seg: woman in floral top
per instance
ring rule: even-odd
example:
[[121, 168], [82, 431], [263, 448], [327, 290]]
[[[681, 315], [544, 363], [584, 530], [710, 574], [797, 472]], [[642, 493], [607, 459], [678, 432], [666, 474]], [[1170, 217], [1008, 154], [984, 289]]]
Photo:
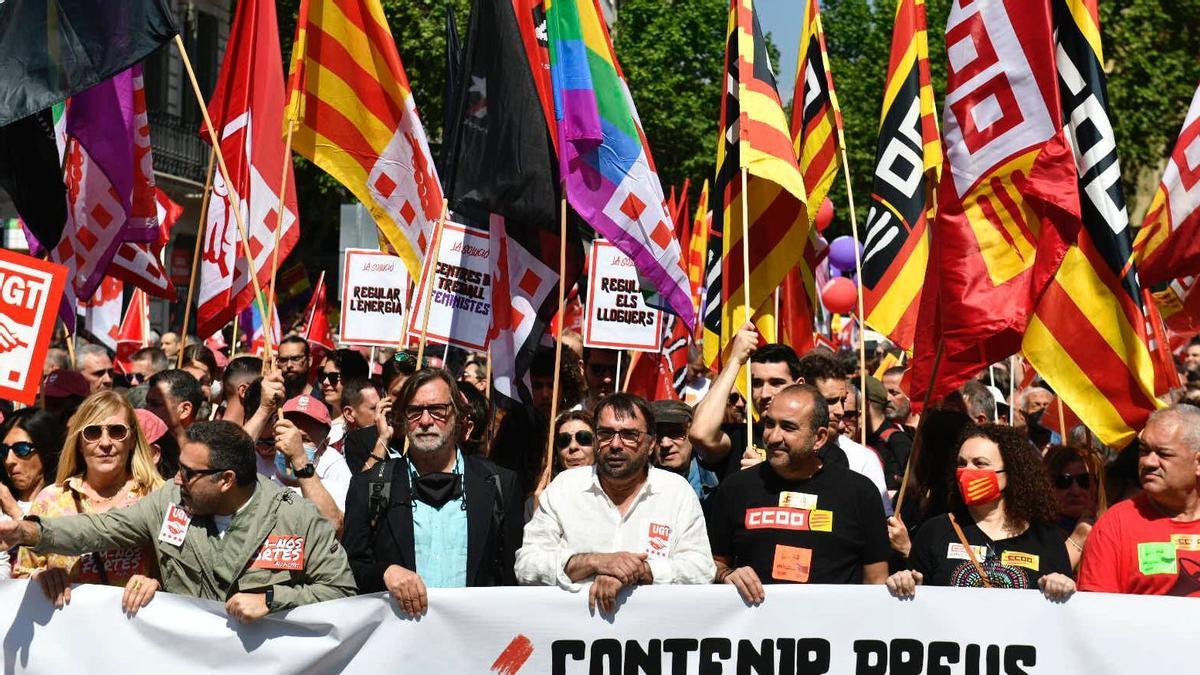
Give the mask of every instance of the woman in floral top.
[[[98, 513], [130, 505], [163, 483], [156, 469], [151, 448], [139, 426], [132, 407], [123, 396], [111, 391], [102, 391], [89, 396], [70, 420], [58, 467], [56, 482], [38, 493], [30, 510], [30, 516], [54, 517], [82, 513]], [[148, 602], [159, 585], [153, 550], [136, 549], [95, 552], [80, 556], [40, 555], [21, 547], [13, 573], [14, 578], [30, 578], [38, 581], [49, 598], [59, 607], [70, 599], [70, 583], [94, 583], [126, 587], [126, 610], [134, 611]], [[136, 598], [136, 606], [129, 604]]]

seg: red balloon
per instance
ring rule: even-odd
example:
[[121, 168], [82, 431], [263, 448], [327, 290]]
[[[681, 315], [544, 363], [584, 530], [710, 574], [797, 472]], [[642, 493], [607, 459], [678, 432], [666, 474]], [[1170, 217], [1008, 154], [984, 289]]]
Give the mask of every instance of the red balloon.
[[857, 303], [857, 288], [855, 282], [845, 277], [836, 277], [828, 281], [821, 290], [821, 299], [826, 309], [833, 313], [840, 314], [851, 314], [856, 307]]
[[821, 204], [816, 215], [815, 224], [818, 233], [823, 233], [831, 223], [834, 215], [832, 200], [826, 197]]

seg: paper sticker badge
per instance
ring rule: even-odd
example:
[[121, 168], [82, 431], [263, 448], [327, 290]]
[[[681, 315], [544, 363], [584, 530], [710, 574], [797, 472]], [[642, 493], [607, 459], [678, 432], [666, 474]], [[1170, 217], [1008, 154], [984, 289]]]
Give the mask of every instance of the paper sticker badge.
[[167, 507], [158, 539], [162, 542], [176, 546], [182, 546], [190, 524], [190, 514], [178, 504], [170, 503]]
[[31, 405], [35, 402], [41, 379], [42, 370], [67, 277], [67, 267], [6, 250], [0, 249], [0, 398]]

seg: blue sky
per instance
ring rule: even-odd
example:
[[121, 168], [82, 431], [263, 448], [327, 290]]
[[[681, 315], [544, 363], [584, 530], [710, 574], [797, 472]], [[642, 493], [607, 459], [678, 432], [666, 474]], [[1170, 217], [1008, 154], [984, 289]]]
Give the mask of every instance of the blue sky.
[[780, 64], [774, 64], [780, 96], [785, 105], [791, 99], [795, 79], [799, 38], [803, 20], [804, 0], [756, 0], [755, 5], [763, 31], [770, 34], [773, 42], [780, 50]]

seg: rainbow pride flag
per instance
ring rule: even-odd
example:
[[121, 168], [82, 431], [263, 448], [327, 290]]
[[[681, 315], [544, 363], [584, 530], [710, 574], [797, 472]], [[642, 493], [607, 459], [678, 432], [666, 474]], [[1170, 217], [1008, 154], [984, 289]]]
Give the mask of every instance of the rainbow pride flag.
[[663, 308], [679, 316], [690, 327], [694, 326], [695, 313], [673, 223], [665, 205], [664, 194], [630, 92], [615, 57], [606, 26], [594, 0], [555, 0], [546, 2], [551, 71], [559, 137], [559, 160], [568, 198], [573, 208], [597, 231], [632, 259], [640, 277], [656, 291]]

